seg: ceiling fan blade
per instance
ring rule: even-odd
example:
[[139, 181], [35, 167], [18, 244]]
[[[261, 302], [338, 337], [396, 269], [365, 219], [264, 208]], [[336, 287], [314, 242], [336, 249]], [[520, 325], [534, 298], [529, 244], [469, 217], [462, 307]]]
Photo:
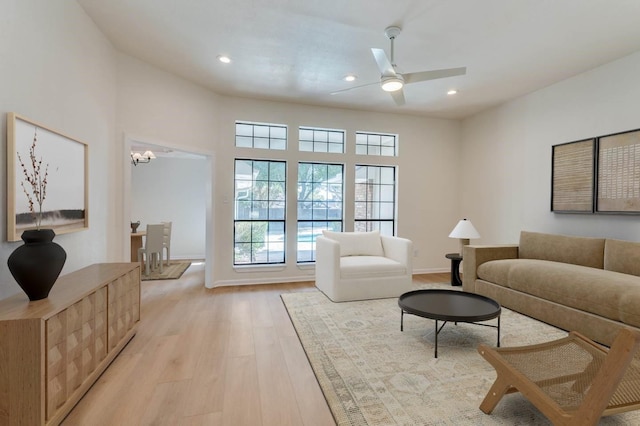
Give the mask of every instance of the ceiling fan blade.
[[406, 85], [407, 84], [430, 80], [449, 77], [455, 76], [462, 75], [466, 74], [466, 67], [462, 67], [458, 68], [454, 68], [435, 70], [402, 74]]
[[339, 90], [329, 93], [332, 95], [352, 90], [373, 85], [378, 85], [381, 83], [379, 82], [372, 82], [374, 83], [369, 83], [357, 86], [354, 86]]
[[396, 72], [391, 63], [388, 59], [383, 49], [373, 48], [371, 50], [380, 71], [381, 75], [385, 77], [390, 76], [395, 76]]
[[402, 89], [399, 90], [391, 92], [389, 92], [394, 100], [396, 104], [396, 105], [401, 106], [405, 104], [405, 99], [404, 94]]

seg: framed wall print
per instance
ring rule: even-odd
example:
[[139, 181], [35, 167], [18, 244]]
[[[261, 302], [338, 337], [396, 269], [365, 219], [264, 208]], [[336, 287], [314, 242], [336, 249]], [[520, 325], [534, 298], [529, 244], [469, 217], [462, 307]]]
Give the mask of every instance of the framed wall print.
[[7, 118], [7, 241], [19, 241], [23, 230], [41, 228], [53, 229], [56, 234], [68, 233], [88, 228], [88, 148], [87, 144], [14, 113], [8, 113]]
[[561, 213], [594, 213], [594, 197], [595, 139], [578, 141], [552, 146], [552, 176], [551, 211]]
[[605, 136], [598, 138], [597, 163], [598, 167], [596, 211], [600, 213], [615, 213], [640, 214], [640, 130], [626, 132]]

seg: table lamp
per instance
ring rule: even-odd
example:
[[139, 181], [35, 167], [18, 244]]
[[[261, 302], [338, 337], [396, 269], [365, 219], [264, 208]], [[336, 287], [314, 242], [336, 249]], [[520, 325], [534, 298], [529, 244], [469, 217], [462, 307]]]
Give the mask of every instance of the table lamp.
[[449, 235], [450, 238], [456, 238], [460, 239], [460, 249], [459, 253], [461, 257], [463, 254], [463, 247], [469, 244], [470, 239], [481, 238], [478, 232], [470, 221], [466, 219], [461, 219]]

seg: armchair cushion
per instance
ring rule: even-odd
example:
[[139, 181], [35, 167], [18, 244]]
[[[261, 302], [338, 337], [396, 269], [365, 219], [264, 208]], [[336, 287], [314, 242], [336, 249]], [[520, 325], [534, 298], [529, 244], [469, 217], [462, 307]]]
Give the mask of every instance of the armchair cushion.
[[340, 258], [340, 274], [341, 278], [346, 278], [381, 277], [385, 277], [403, 275], [407, 274], [407, 266], [388, 258], [377, 256], [349, 256]]
[[379, 231], [365, 232], [335, 232], [323, 230], [323, 235], [326, 237], [336, 241], [340, 244], [340, 256], [384, 256], [384, 252], [381, 241]]

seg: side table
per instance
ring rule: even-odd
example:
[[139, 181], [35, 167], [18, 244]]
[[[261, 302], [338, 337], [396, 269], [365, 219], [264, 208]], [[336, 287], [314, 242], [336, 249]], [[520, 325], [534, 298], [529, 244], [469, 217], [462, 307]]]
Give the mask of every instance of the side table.
[[451, 286], [461, 286], [462, 282], [460, 277], [459, 266], [463, 258], [459, 253], [449, 253], [444, 256], [451, 260]]

